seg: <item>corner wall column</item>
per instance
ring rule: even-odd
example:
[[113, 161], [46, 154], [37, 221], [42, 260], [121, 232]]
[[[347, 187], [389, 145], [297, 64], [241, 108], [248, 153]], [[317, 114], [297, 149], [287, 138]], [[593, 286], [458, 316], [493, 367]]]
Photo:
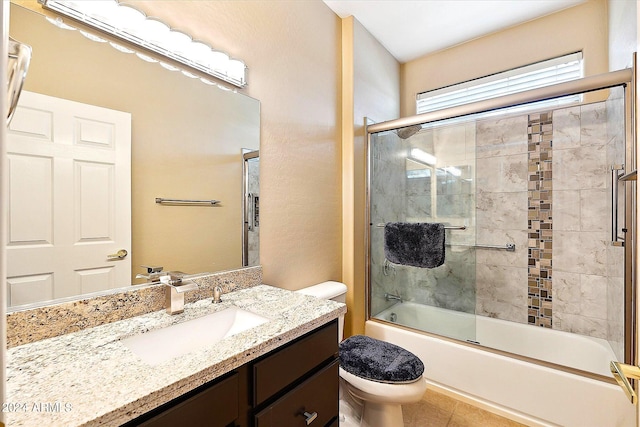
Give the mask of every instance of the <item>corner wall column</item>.
[[[342, 280], [348, 287], [346, 299], [348, 307], [354, 307], [355, 256], [354, 237], [355, 202], [354, 177], [354, 124], [354, 31], [354, 18], [350, 16], [342, 19], [341, 28], [342, 42], [341, 57], [341, 122], [342, 188]], [[345, 318], [345, 337], [354, 334], [353, 316], [349, 311]]]

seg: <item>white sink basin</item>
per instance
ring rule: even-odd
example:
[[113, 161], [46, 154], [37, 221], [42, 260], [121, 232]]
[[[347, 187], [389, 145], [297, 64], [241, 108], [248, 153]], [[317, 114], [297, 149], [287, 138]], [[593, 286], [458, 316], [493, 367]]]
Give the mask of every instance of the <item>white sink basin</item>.
[[145, 362], [153, 365], [162, 363], [176, 357], [218, 342], [225, 338], [247, 330], [265, 323], [268, 319], [254, 313], [232, 306], [221, 311], [160, 329], [123, 339], [122, 343], [126, 346]]

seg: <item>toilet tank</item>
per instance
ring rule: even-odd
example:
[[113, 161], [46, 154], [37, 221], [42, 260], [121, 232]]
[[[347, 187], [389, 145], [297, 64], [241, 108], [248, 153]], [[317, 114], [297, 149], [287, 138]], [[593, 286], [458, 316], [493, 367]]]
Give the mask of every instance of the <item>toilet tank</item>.
[[337, 302], [346, 303], [346, 295], [347, 289], [346, 285], [340, 282], [332, 281], [327, 281], [301, 289], [296, 292], [316, 297], [318, 298], [332, 300]]
[[[346, 303], [346, 296], [347, 288], [344, 283], [332, 281], [327, 281], [298, 290], [297, 293], [313, 296], [322, 299], [331, 300], [342, 303]], [[344, 315], [341, 315], [338, 320], [338, 343], [343, 339]]]

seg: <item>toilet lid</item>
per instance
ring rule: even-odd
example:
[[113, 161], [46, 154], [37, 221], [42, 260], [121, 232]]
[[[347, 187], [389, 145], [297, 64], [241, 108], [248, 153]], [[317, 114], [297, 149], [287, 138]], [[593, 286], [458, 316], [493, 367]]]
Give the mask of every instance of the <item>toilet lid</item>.
[[340, 366], [346, 371], [359, 377], [374, 381], [389, 383], [407, 383], [416, 381], [424, 372], [424, 364], [417, 356], [403, 348], [393, 344], [362, 335], [356, 335], [343, 340], [339, 346], [339, 352]]

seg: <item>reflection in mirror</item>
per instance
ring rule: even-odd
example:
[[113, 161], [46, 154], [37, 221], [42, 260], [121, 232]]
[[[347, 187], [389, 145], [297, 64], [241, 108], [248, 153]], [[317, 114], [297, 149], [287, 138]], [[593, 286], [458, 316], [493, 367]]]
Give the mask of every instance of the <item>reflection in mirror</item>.
[[247, 151], [243, 154], [244, 200], [244, 216], [243, 239], [243, 266], [255, 266], [259, 265], [259, 198], [260, 193], [259, 180], [259, 166], [260, 162], [259, 151]]
[[[10, 36], [33, 47], [33, 57], [24, 90], [34, 93], [32, 105], [16, 112], [15, 127], [9, 130], [9, 158], [13, 161], [9, 205], [15, 215], [8, 229], [16, 231], [8, 243], [8, 301], [16, 300], [12, 305], [33, 304], [146, 282], [144, 278], [136, 280], [136, 275], [148, 275], [148, 266], [191, 274], [232, 269], [243, 266], [243, 151], [259, 150], [259, 101], [208, 84], [115, 49], [110, 44], [91, 41], [78, 31], [64, 30], [53, 26], [39, 13], [11, 4]], [[62, 159], [56, 157], [61, 150], [39, 147], [27, 134], [21, 126], [32, 121], [33, 114], [40, 115], [39, 129], [50, 139], [39, 145], [54, 147], [59, 143], [80, 146], [80, 152]], [[72, 113], [69, 124], [54, 126], [45, 116], [55, 117], [48, 106], [38, 105], [38, 93], [51, 102], [70, 102], [93, 113]], [[118, 136], [129, 126], [130, 166], [109, 166], [113, 156], [105, 153], [114, 143], [111, 137]], [[219, 204], [193, 206], [156, 204], [156, 197], [195, 200], [210, 199], [221, 200]], [[64, 251], [56, 255], [42, 255], [59, 242], [58, 221], [63, 221], [71, 236]], [[69, 271], [65, 279], [56, 278], [54, 259], [65, 262]], [[131, 265], [129, 272], [120, 280], [114, 272], [118, 263]], [[131, 234], [130, 242], [119, 242], [121, 224], [127, 224]], [[113, 124], [107, 114], [129, 116], [129, 124]], [[98, 159], [83, 157], [91, 147], [106, 156]], [[130, 188], [125, 188], [118, 172], [130, 177]], [[90, 250], [102, 244], [99, 253], [88, 260]], [[37, 266], [31, 261], [37, 258], [47, 261]], [[66, 161], [68, 171], [57, 175]], [[67, 135], [59, 136], [57, 132], [66, 127]], [[68, 210], [62, 210], [60, 201], [66, 201]], [[64, 177], [60, 186], [53, 178]], [[256, 253], [250, 265], [259, 262]], [[257, 215], [258, 200], [256, 196], [254, 210]]]

